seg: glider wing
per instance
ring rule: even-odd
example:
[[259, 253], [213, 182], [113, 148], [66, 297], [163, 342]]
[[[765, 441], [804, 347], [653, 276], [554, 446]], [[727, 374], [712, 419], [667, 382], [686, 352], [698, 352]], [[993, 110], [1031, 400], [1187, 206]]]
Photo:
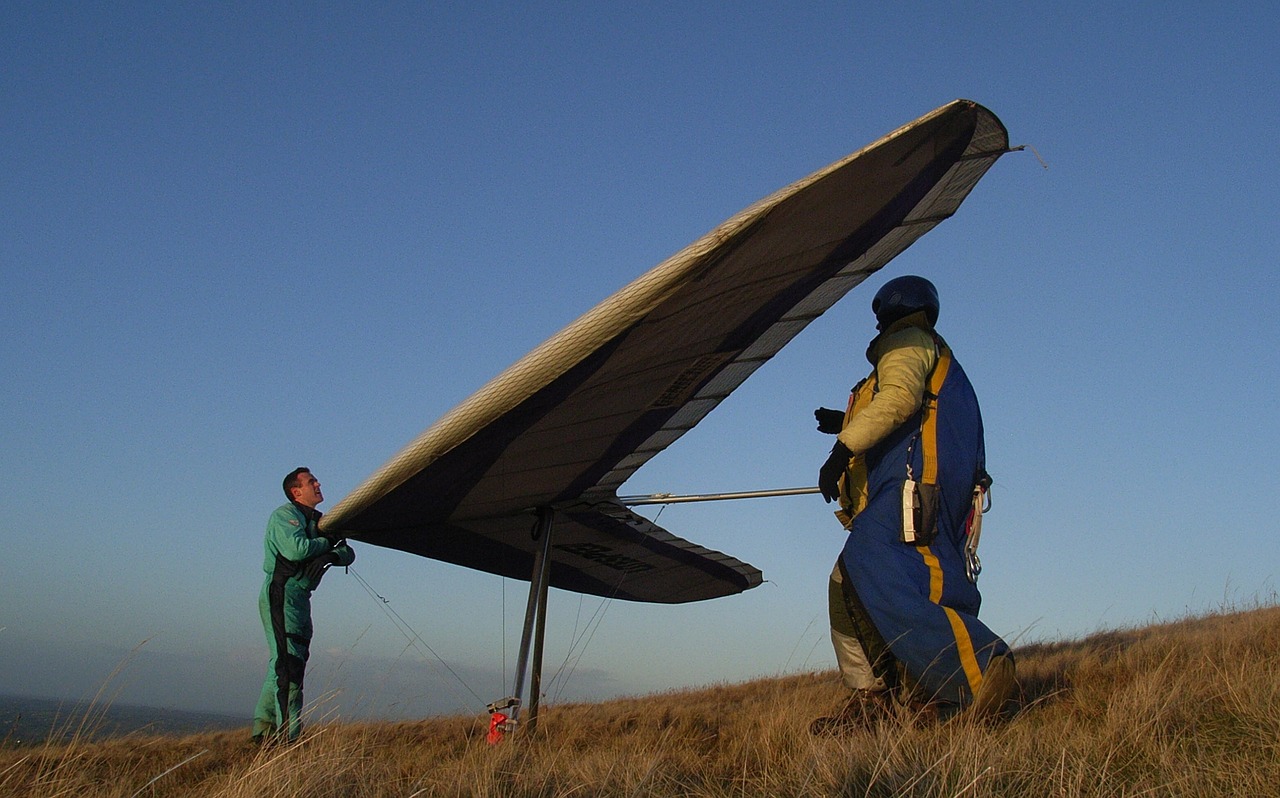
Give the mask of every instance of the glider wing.
[[976, 103], [959, 99], [916, 120], [863, 149], [759, 201], [620, 290], [514, 364], [436, 422], [327, 514], [323, 525], [356, 539], [515, 578], [528, 579], [536, 543], [530, 536], [538, 506], [557, 509], [550, 584], [562, 589], [640, 601], [675, 603], [733, 594], [760, 584], [762, 574], [751, 566], [672, 535], [619, 504], [615, 491], [635, 470], [680, 437], [827, 308], [952, 213], [995, 160], [1009, 150], [1006, 130], [994, 114]]

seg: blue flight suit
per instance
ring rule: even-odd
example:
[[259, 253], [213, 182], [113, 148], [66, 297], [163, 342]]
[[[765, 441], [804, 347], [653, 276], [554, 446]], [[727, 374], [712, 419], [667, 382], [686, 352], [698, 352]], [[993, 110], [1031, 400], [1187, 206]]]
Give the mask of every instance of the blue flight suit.
[[[1009, 646], [978, 619], [981, 598], [976, 585], [967, 579], [964, 549], [975, 484], [986, 472], [982, 421], [976, 395], [965, 373], [939, 336], [925, 328], [939, 353], [919, 409], [852, 462], [847, 481], [861, 483], [846, 492], [856, 498], [843, 517], [852, 516], [849, 535], [837, 565], [848, 619], [843, 628], [855, 633], [876, 676], [887, 685], [901, 687], [917, 700], [960, 706], [970, 702], [979, 689], [992, 657], [1009, 655]], [[903, 542], [903, 484], [909, 477], [937, 486], [936, 537], [923, 546]], [[874, 373], [858, 388], [850, 405], [852, 415], [860, 391], [875, 391]], [[868, 357], [882, 353], [873, 341]]]

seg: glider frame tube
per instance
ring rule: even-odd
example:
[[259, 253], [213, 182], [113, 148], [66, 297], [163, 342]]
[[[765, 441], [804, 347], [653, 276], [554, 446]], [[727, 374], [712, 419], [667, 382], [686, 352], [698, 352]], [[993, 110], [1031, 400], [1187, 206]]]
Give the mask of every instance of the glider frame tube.
[[662, 494], [643, 495], [619, 497], [618, 501], [627, 506], [636, 506], [662, 504], [669, 504], [779, 497], [813, 494], [820, 492], [818, 487], [793, 488], [725, 493], [684, 495]]
[[[536, 730], [540, 700], [546, 614], [550, 579], [550, 550], [555, 518], [555, 508], [544, 506], [538, 508], [533, 537], [540, 544], [535, 553], [516, 669], [514, 689], [510, 699], [490, 705], [491, 712], [499, 707], [510, 708], [509, 728], [518, 728], [526, 675], [530, 678], [527, 730], [531, 733]], [[819, 489], [811, 487], [792, 488], [728, 493], [690, 495], [655, 494], [646, 496], [621, 497], [620, 502], [628, 505], [664, 504], [802, 495], [816, 493]], [[532, 668], [529, 667], [532, 646]]]
[[534, 672], [531, 682], [531, 694], [529, 699], [530, 731], [536, 728], [539, 692], [541, 685], [541, 666], [547, 597], [549, 581], [550, 545], [554, 523], [554, 509], [540, 506], [534, 536], [541, 544], [535, 554], [520, 647], [518, 657], [510, 719], [512, 726], [518, 724], [519, 714], [525, 679], [528, 668], [531, 641], [534, 637], [536, 619], [536, 635], [534, 663]]

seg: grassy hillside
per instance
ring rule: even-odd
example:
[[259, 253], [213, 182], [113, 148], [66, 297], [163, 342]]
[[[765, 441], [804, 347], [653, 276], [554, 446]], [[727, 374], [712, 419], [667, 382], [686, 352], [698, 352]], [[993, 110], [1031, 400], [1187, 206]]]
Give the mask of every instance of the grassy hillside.
[[410, 723], [312, 725], [300, 745], [262, 751], [247, 742], [247, 730], [180, 737], [141, 736], [0, 749], [0, 794], [18, 796], [180, 796], [336, 798], [340, 796], [751, 796], [1272, 796], [1280, 794], [1280, 608], [1270, 607], [1144, 628], [1101, 633], [1079, 641], [1025, 646], [1018, 651], [1022, 706], [1004, 723], [987, 727], [958, 720], [941, 726], [918, 724], [907, 713], [845, 737], [810, 737], [809, 720], [838, 706], [843, 694], [834, 673], [811, 674], [589, 705], [563, 705], [544, 709], [540, 734], [491, 747], [484, 742], [485, 718], [449, 718]]

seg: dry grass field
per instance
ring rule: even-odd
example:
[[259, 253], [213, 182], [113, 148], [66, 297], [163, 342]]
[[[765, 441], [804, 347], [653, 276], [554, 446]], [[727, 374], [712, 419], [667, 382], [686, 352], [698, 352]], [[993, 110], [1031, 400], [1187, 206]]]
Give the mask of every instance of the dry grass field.
[[1029, 796], [1280, 796], [1280, 607], [1264, 607], [1143, 628], [1100, 633], [1079, 641], [1024, 646], [1018, 650], [1022, 704], [1003, 723], [985, 726], [958, 719], [943, 725], [918, 724], [907, 713], [845, 737], [810, 737], [809, 720], [838, 706], [842, 695], [834, 671], [622, 700], [545, 708], [537, 736], [511, 737], [499, 747], [485, 744], [486, 718], [443, 718], [418, 722], [314, 725], [295, 747], [260, 750], [249, 743], [247, 730], [182, 737], [132, 737], [0, 749], [0, 796], [180, 796], [316, 798], [403, 796]]

